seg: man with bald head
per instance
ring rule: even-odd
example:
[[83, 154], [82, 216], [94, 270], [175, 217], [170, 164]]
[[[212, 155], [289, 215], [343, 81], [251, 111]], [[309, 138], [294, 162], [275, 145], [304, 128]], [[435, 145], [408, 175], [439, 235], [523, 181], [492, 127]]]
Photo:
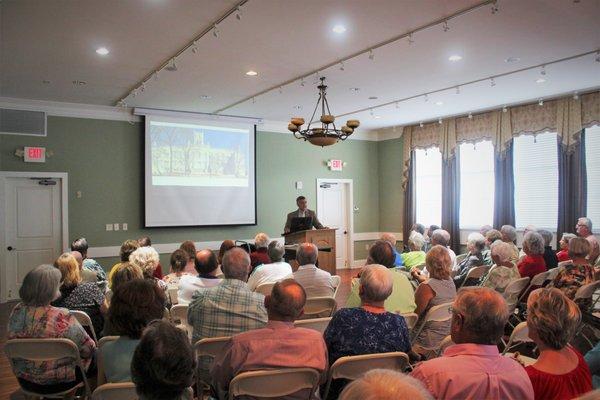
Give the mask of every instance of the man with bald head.
[[329, 272], [319, 269], [316, 265], [318, 257], [318, 249], [313, 243], [302, 243], [297, 252], [296, 257], [299, 267], [297, 271], [293, 273], [293, 278], [305, 289], [308, 298], [319, 297], [330, 297], [334, 295], [335, 289], [331, 280], [331, 275]]
[[[211, 374], [213, 383], [220, 394], [225, 394], [231, 381], [237, 374], [248, 371], [258, 370], [288, 368], [310, 368], [325, 372], [327, 365], [327, 349], [322, 336], [317, 330], [294, 327], [294, 321], [302, 315], [306, 299], [306, 293], [302, 286], [292, 279], [286, 279], [275, 284], [270, 295], [265, 298], [265, 304], [268, 314], [268, 322], [265, 328], [252, 330], [233, 336], [228, 343], [221, 355], [216, 358], [211, 369]], [[308, 391], [303, 390], [285, 398], [310, 398]]]
[[178, 287], [178, 300], [179, 304], [189, 304], [195, 291], [201, 290], [219, 285], [223, 281], [216, 276], [219, 272], [218, 265], [218, 260], [214, 252], [208, 249], [197, 251], [195, 258], [194, 266], [198, 275], [191, 275], [185, 274], [181, 276]]
[[515, 360], [499, 354], [497, 344], [502, 336], [509, 314], [507, 305], [503, 297], [493, 289], [481, 287], [465, 287], [460, 290], [452, 306], [451, 337], [455, 344], [445, 350], [442, 357], [423, 362], [414, 369], [411, 375], [421, 381], [436, 399], [498, 399], [517, 400], [534, 398], [533, 388], [526, 372]]

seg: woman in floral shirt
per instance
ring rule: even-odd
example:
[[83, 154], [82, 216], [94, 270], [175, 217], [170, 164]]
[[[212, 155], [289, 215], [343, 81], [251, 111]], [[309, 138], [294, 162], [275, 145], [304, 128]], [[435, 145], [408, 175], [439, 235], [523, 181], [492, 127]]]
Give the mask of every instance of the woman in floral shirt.
[[[8, 324], [8, 339], [25, 338], [67, 338], [74, 342], [79, 349], [82, 362], [84, 367], [90, 374], [95, 372], [90, 369], [96, 349], [96, 345], [77, 321], [66, 309], [53, 307], [49, 304], [60, 295], [59, 289], [61, 278], [59, 270], [50, 265], [41, 265], [28, 273], [25, 277], [19, 292], [22, 301], [12, 311]], [[12, 369], [23, 388], [40, 393], [50, 393], [68, 389], [83, 380], [70, 359], [44, 362], [34, 362], [15, 358], [12, 362]]]
[[[571, 261], [564, 265], [558, 273], [554, 281], [554, 286], [559, 289], [569, 298], [573, 300], [577, 291], [582, 286], [594, 282], [594, 270], [586, 257], [591, 249], [589, 242], [584, 238], [578, 237], [569, 240], [569, 254]], [[587, 309], [591, 304], [587, 303], [577, 302], [581, 309]]]

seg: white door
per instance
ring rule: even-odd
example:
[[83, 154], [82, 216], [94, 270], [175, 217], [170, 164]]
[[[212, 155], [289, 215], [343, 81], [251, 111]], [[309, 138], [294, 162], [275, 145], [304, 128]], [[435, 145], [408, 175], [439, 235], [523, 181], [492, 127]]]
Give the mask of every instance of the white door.
[[331, 228], [337, 228], [336, 233], [336, 268], [349, 268], [348, 251], [349, 247], [348, 242], [348, 232], [349, 228], [348, 213], [349, 208], [347, 195], [348, 189], [345, 183], [321, 181], [318, 187], [318, 205], [319, 210], [318, 217], [322, 224]]
[[18, 299], [18, 291], [25, 275], [32, 269], [41, 264], [51, 264], [61, 253], [62, 228], [61, 201], [61, 179], [49, 179], [45, 180], [26, 178], [5, 178], [5, 226], [6, 264], [5, 274], [7, 281], [6, 289], [7, 300]]

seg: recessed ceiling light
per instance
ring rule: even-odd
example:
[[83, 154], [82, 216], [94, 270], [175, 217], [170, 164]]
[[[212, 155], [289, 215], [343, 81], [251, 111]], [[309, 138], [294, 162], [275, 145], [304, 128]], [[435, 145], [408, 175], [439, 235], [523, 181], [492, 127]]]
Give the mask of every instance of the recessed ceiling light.
[[435, 104], [438, 106], [440, 106], [444, 104], [442, 101], [437, 101]]
[[504, 60], [507, 63], [514, 63], [520, 61], [520, 58], [518, 57], [509, 57]]
[[375, 100], [379, 98], [376, 96], [371, 96], [367, 98], [370, 100]]
[[96, 53], [103, 56], [109, 54], [109, 50], [105, 47], [101, 47], [97, 49], [96, 48]]
[[462, 60], [462, 56], [458, 55], [452, 55], [448, 58], [450, 62], [451, 61], [454, 62]]
[[208, 100], [212, 98], [212, 96], [208, 95], [202, 95], [201, 94], [200, 99], [204, 100]]
[[539, 77], [541, 78], [536, 79], [536, 83], [540, 84], [546, 82], [546, 79]]
[[42, 83], [47, 85], [51, 83], [51, 81], [49, 80], [43, 80]]
[[348, 89], [353, 92], [357, 92], [360, 91], [360, 88], [356, 87], [352, 87]]
[[251, 76], [257, 76], [258, 74], [259, 73], [253, 70], [250, 70], [246, 72], [246, 75]]
[[72, 81], [73, 85], [78, 86], [83, 86], [87, 84], [87, 82], [85, 81], [78, 80], [74, 80]]
[[292, 107], [296, 110], [302, 110], [303, 107], [300, 105], [295, 105]]
[[332, 31], [338, 34], [341, 34], [345, 32], [346, 30], [345, 26], [344, 26], [340, 24], [336, 24], [332, 29]]

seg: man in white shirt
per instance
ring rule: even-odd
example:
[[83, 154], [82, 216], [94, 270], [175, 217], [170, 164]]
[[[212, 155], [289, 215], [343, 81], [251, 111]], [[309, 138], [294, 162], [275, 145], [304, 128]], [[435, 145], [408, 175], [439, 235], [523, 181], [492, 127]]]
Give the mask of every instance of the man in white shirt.
[[193, 294], [198, 290], [213, 287], [218, 285], [223, 281], [216, 276], [219, 271], [217, 258], [211, 250], [206, 249], [197, 252], [195, 259], [195, 268], [198, 273], [198, 276], [190, 275], [184, 275], [179, 279], [178, 300], [178, 304], [190, 304]]
[[283, 261], [285, 250], [283, 243], [276, 241], [271, 241], [268, 246], [268, 255], [272, 262], [268, 264], [263, 264], [256, 267], [250, 276], [247, 283], [250, 290], [255, 291], [258, 286], [267, 283], [274, 283], [291, 276], [293, 271], [291, 267], [287, 262]]
[[307, 298], [322, 297], [333, 297], [335, 289], [332, 283], [331, 276], [329, 272], [320, 269], [315, 265], [318, 257], [318, 249], [313, 243], [304, 243], [299, 246], [296, 257], [299, 267], [297, 271], [293, 273], [293, 278], [306, 290]]
[[444, 247], [448, 250], [450, 257], [452, 270], [456, 269], [456, 255], [454, 251], [449, 247], [450, 239], [450, 234], [446, 230], [440, 229], [436, 229], [431, 235], [431, 247], [436, 245], [440, 245]]
[[587, 257], [592, 265], [596, 262], [598, 257], [600, 254], [600, 244], [597, 238], [593, 235], [592, 230], [592, 221], [586, 217], [582, 217], [578, 219], [576, 227], [576, 231], [579, 236], [585, 238], [590, 244], [591, 248], [590, 252]]

